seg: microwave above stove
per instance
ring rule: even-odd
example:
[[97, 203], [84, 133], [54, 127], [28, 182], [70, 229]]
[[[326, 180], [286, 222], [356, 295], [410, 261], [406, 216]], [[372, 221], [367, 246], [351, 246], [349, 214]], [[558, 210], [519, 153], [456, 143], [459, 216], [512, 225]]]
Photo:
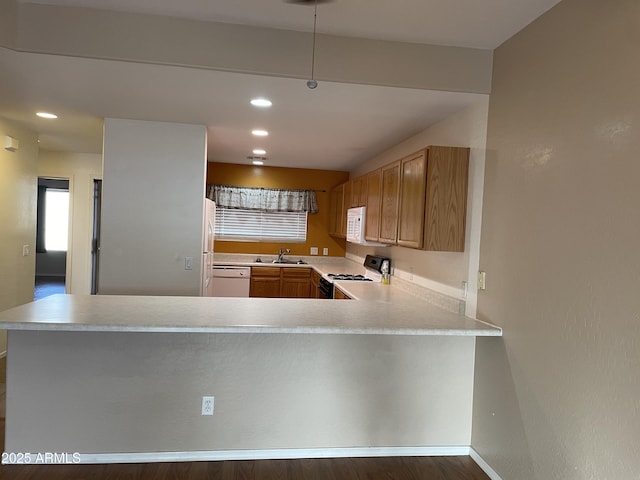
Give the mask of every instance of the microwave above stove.
[[368, 241], [365, 239], [366, 217], [366, 207], [356, 207], [347, 209], [347, 229], [346, 240], [351, 243], [368, 246], [391, 246], [388, 244]]

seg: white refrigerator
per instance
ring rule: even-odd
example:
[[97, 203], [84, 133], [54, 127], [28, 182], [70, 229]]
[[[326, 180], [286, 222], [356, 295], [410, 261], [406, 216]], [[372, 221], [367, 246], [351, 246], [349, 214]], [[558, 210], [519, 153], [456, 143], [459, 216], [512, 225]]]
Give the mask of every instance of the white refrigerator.
[[209, 199], [205, 199], [204, 204], [204, 217], [203, 240], [202, 276], [201, 285], [201, 296], [213, 296], [213, 283], [212, 279], [213, 267], [214, 238], [215, 224], [215, 203]]

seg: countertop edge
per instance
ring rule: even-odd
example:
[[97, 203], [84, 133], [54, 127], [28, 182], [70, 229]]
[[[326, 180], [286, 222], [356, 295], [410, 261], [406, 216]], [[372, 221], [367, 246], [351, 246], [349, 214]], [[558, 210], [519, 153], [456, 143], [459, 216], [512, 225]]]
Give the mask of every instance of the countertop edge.
[[190, 326], [147, 326], [93, 325], [37, 323], [38, 322], [22, 323], [2, 323], [2, 328], [9, 331], [41, 331], [90, 332], [173, 333], [215, 333], [238, 334], [330, 334], [420, 336], [491, 336], [495, 337], [502, 336], [502, 330], [498, 327], [489, 328], [485, 330], [477, 329], [443, 329], [431, 328], [399, 329], [374, 327], [366, 328], [308, 327], [244, 326]]

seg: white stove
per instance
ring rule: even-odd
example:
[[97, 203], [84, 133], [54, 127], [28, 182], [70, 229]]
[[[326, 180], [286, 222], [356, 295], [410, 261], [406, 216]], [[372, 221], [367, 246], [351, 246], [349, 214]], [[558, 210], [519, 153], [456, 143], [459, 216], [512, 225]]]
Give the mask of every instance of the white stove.
[[328, 280], [322, 278], [320, 282], [320, 288], [323, 298], [333, 298], [333, 281], [349, 281], [382, 282], [383, 273], [390, 273], [390, 259], [382, 257], [367, 255], [364, 262], [365, 274], [345, 273], [338, 274], [332, 273], [327, 274]]

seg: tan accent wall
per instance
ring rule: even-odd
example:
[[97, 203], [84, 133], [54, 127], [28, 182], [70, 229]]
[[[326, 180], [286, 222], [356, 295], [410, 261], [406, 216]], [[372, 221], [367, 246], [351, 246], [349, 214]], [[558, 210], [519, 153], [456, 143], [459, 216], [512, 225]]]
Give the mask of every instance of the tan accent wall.
[[[33, 300], [35, 272], [36, 201], [37, 193], [37, 173], [38, 151], [36, 134], [0, 118], [0, 310], [4, 310]], [[4, 149], [4, 138], [7, 134], [19, 141], [19, 150], [12, 152]], [[0, 355], [6, 351], [6, 333], [0, 330]], [[23, 256], [23, 245], [29, 245], [30, 252], [28, 256]]]
[[310, 247], [317, 247], [321, 255], [324, 247], [329, 248], [329, 256], [345, 256], [345, 240], [329, 236], [330, 188], [348, 180], [348, 172], [337, 171], [258, 166], [208, 162], [207, 184], [220, 184], [255, 187], [302, 189], [312, 189], [317, 190], [318, 213], [308, 215], [307, 222], [307, 241], [302, 244], [288, 244], [284, 242], [244, 242], [216, 241], [213, 251], [221, 253], [238, 253], [276, 255], [280, 248], [290, 248], [292, 255], [310, 255]]
[[638, 370], [640, 366], [640, 323], [638, 293], [640, 282], [640, 163], [637, 156], [640, 149], [640, 64], [638, 60], [640, 3], [636, 1], [565, 0], [496, 50], [489, 120], [480, 269], [487, 271], [487, 290], [478, 296], [478, 317], [503, 327], [504, 337], [477, 340], [472, 447], [506, 480], [636, 479], [640, 468], [637, 445], [640, 422]]

